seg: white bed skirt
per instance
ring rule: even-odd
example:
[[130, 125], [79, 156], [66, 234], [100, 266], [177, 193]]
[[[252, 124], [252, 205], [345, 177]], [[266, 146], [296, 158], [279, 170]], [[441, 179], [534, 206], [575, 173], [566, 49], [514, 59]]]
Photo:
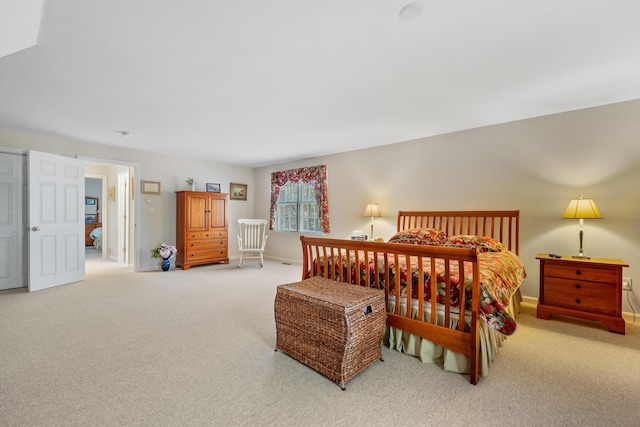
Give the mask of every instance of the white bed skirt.
[[[470, 370], [470, 360], [467, 356], [449, 350], [428, 340], [394, 327], [387, 326], [383, 339], [384, 344], [395, 350], [420, 358], [423, 363], [435, 363], [443, 365], [445, 370], [460, 373], [468, 374]], [[495, 330], [487, 326], [485, 322], [480, 319], [480, 376], [484, 377], [488, 376], [489, 368], [507, 337]], [[522, 300], [519, 288], [512, 297], [510, 306], [507, 308], [511, 317], [516, 318]], [[412, 302], [412, 317], [417, 318], [417, 301]], [[395, 300], [390, 298], [388, 310], [392, 313], [395, 309]], [[436, 322], [441, 325], [444, 320], [443, 313], [437, 313]], [[402, 300], [400, 308], [401, 315], [406, 314], [406, 307], [405, 300]], [[458, 323], [458, 318], [451, 318], [449, 327], [456, 328]], [[424, 310], [424, 318], [430, 318], [430, 310]]]

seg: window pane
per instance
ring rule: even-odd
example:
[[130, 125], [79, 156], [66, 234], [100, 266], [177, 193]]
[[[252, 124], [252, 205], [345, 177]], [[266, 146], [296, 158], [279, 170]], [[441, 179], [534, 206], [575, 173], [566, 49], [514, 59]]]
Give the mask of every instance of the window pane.
[[278, 198], [276, 216], [276, 230], [285, 231], [297, 231], [297, 209], [298, 187], [295, 183], [287, 182], [281, 189]]
[[287, 182], [280, 190], [277, 202], [275, 230], [282, 231], [320, 232], [319, 209], [317, 204], [316, 191], [316, 182], [307, 182], [309, 183], [299, 182], [297, 183]]
[[316, 202], [311, 203], [305, 203], [301, 204], [302, 217], [301, 220], [301, 231], [311, 231], [315, 232], [320, 231], [319, 224], [318, 211], [318, 207]]
[[280, 194], [278, 199], [278, 203], [297, 202], [298, 198], [298, 185], [290, 182], [287, 182], [281, 189]]
[[285, 203], [278, 203], [277, 216], [277, 230], [286, 231], [297, 231], [297, 204]]
[[313, 182], [305, 183], [300, 183], [302, 195], [301, 196], [301, 200], [304, 202], [315, 202], [316, 198], [315, 189], [315, 185], [316, 185], [315, 181], [311, 181]]

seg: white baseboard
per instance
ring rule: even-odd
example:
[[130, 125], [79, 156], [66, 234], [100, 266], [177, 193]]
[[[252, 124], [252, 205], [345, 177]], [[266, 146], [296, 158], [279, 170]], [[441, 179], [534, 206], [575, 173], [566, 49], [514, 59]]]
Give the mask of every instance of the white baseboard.
[[528, 306], [531, 306], [536, 307], [538, 303], [538, 298], [536, 297], [522, 296], [522, 304], [524, 304]]
[[297, 259], [290, 259], [273, 257], [269, 257], [265, 256], [264, 258], [272, 261], [279, 262], [284, 264], [301, 265], [303, 265], [301, 261]]
[[[522, 296], [522, 304], [531, 307], [535, 308], [538, 303], [538, 298], [536, 297]], [[634, 313], [622, 311], [622, 317], [628, 322], [634, 322]], [[635, 320], [640, 322], [640, 313], [635, 313]]]

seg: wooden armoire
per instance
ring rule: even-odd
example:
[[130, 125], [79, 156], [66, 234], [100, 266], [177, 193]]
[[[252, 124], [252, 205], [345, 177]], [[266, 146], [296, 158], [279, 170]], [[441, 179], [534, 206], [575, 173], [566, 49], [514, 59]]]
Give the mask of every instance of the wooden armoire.
[[200, 192], [194, 191], [178, 191], [177, 195], [176, 236], [176, 247], [178, 252], [176, 256], [176, 266], [186, 270], [195, 265], [218, 263], [229, 263], [228, 252], [228, 215], [227, 210], [229, 198], [227, 193]]

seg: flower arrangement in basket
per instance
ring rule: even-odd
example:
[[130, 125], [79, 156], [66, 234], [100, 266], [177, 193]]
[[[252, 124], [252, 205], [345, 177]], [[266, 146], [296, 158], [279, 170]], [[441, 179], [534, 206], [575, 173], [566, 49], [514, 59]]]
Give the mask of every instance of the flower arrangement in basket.
[[154, 258], [158, 258], [167, 259], [173, 257], [177, 253], [177, 249], [175, 246], [164, 243], [161, 243], [151, 251]]

